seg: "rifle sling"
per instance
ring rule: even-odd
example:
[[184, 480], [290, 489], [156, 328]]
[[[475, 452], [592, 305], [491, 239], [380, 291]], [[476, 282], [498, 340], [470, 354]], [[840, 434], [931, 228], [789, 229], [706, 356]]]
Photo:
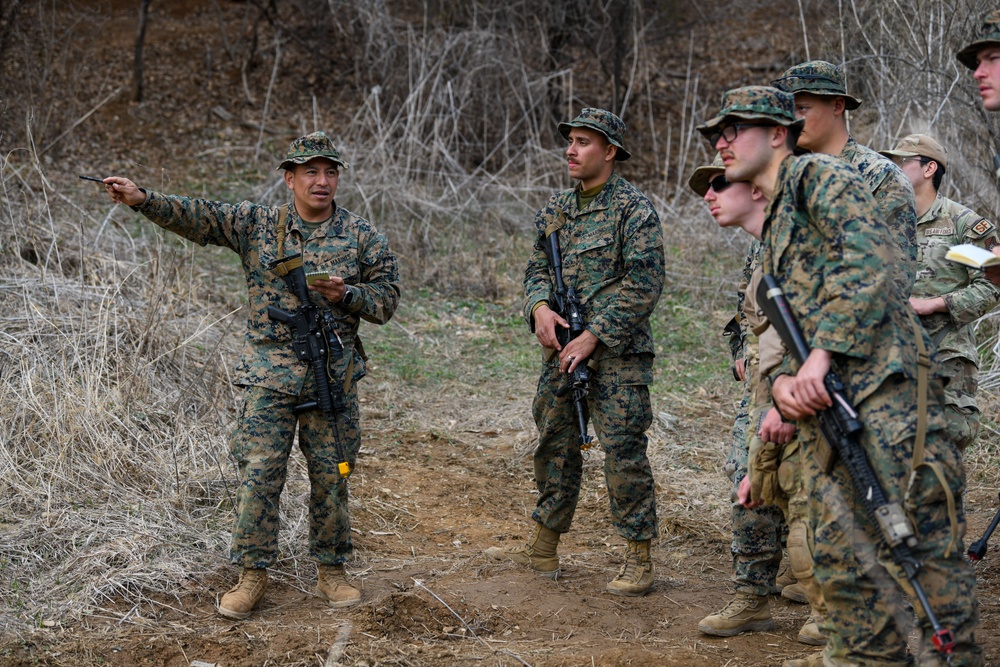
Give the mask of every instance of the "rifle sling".
[[[276, 232], [277, 240], [277, 250], [276, 257], [281, 258], [284, 253], [284, 243], [286, 234], [288, 211], [288, 204], [279, 207], [279, 214]], [[284, 277], [291, 271], [304, 265], [303, 257], [301, 255], [295, 259], [277, 264], [274, 270], [279, 276]], [[348, 396], [353, 382], [354, 360], [354, 355], [351, 353], [343, 382], [344, 395]], [[356, 333], [354, 347], [359, 353], [363, 360], [367, 360], [360, 337]]]
[[955, 499], [938, 461], [928, 462], [924, 460], [927, 428], [929, 383], [928, 378], [931, 361], [929, 352], [924, 342], [922, 326], [915, 317], [911, 317], [918, 350], [918, 367], [917, 371], [918, 389], [918, 405], [917, 426], [911, 468], [909, 488], [912, 488], [918, 468], [928, 466], [936, 476], [944, 491], [947, 505], [951, 538], [944, 555], [947, 559], [958, 540], [958, 520]]
[[[275, 256], [280, 259], [284, 254], [283, 249], [286, 233], [288, 206], [286, 203], [279, 208], [279, 217], [276, 231], [277, 241], [277, 251]], [[278, 263], [274, 269], [279, 276], [284, 277], [291, 271], [303, 265], [303, 260], [301, 256], [296, 259]]]

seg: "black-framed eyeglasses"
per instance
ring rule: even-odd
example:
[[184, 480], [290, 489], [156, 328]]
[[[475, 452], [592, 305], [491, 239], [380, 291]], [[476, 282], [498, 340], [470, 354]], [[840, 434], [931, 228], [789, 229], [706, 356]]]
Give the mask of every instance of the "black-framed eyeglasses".
[[897, 156], [896, 159], [896, 163], [901, 166], [909, 161], [918, 161], [922, 165], [928, 164], [931, 160], [922, 156], [909, 156], [905, 157]]
[[735, 141], [740, 130], [751, 127], [766, 127], [770, 124], [762, 123], [735, 123], [718, 129], [709, 134], [707, 138], [711, 146], [715, 147], [720, 138], [725, 139], [727, 143], [731, 143]]
[[715, 193], [719, 193], [723, 191], [731, 185], [731, 182], [727, 180], [724, 174], [720, 174], [708, 181], [708, 185], [710, 189], [714, 190]]

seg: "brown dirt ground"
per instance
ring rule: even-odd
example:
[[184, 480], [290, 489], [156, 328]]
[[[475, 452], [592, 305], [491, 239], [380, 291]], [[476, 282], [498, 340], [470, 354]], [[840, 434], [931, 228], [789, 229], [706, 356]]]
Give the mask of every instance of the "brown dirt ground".
[[[720, 607], [730, 595], [730, 566], [724, 537], [707, 537], [677, 521], [666, 521], [652, 554], [657, 568], [656, 587], [645, 597], [634, 599], [609, 596], [603, 589], [621, 561], [622, 547], [610, 524], [599, 461], [590, 459], [577, 520], [560, 547], [564, 572], [556, 582], [483, 557], [482, 548], [523, 537], [532, 502], [530, 460], [522, 457], [518, 466], [506, 465], [518, 443], [502, 432], [438, 434], [380, 429], [365, 442], [369, 453], [351, 478], [358, 559], [350, 570], [363, 586], [364, 603], [354, 610], [336, 611], [311, 593], [315, 573], [274, 568], [272, 583], [256, 615], [244, 622], [227, 621], [214, 613], [217, 600], [231, 584], [232, 572], [223, 566], [205, 581], [194, 581], [174, 597], [160, 599], [156, 615], [129, 615], [128, 607], [117, 607], [74, 624], [39, 629], [17, 646], [5, 646], [5, 665], [154, 665], [184, 667], [200, 662], [217, 665], [323, 665], [333, 646], [343, 646], [339, 665], [536, 665], [545, 667], [654, 665], [719, 667], [776, 665], [809, 649], [795, 642], [795, 635], [808, 614], [804, 606], [772, 597], [775, 630], [725, 639], [705, 637], [695, 628], [700, 618]], [[997, 560], [989, 555], [980, 565], [981, 637], [990, 665], [1000, 660]], [[985, 492], [972, 493], [971, 533], [979, 535], [992, 515], [993, 496]], [[659, 491], [661, 515], [678, 515], [679, 484]]]
[[[774, 598], [775, 631], [723, 639], [702, 636], [696, 622], [728, 601], [731, 569], [725, 534], [702, 521], [680, 492], [684, 480], [670, 480], [659, 493], [663, 533], [653, 549], [658, 574], [653, 592], [639, 599], [617, 598], [603, 592], [621, 562], [623, 547], [611, 527], [599, 464], [591, 459], [573, 531], [562, 541], [563, 575], [555, 582], [484, 558], [482, 548], [523, 538], [533, 500], [530, 457], [513, 455], [520, 443], [511, 431], [434, 434], [365, 423], [369, 454], [356, 469], [351, 488], [358, 557], [352, 571], [364, 588], [364, 603], [356, 609], [336, 612], [311, 593], [316, 573], [277, 567], [264, 601], [250, 621], [232, 622], [218, 617], [213, 607], [232, 582], [233, 572], [226, 565], [170, 596], [156, 599], [158, 613], [138, 616], [122, 605], [79, 621], [39, 628], [26, 637], [0, 639], [0, 662], [6, 665], [102, 665], [184, 667], [201, 663], [218, 665], [322, 665], [342, 647], [339, 664], [372, 667], [379, 665], [538, 665], [547, 667], [653, 665], [719, 667], [774, 665], [808, 650], [794, 640], [808, 613], [803, 606]], [[122, 142], [131, 153], [148, 154], [143, 144], [164, 134], [157, 120], [172, 112], [181, 115], [170, 143], [205, 141], [196, 131], [204, 105], [128, 108], [122, 96], [94, 116], [110, 122], [114, 113], [135, 121]], [[989, 664], [1000, 664], [1000, 556], [980, 563], [981, 635]], [[147, 56], [151, 64], [166, 57], [165, 40], [181, 45], [198, 41], [185, 17], [184, 2], [160, 11]], [[980, 535], [996, 507], [995, 492], [981, 487], [970, 493], [970, 534]], [[108, 41], [129, 44], [134, 34], [133, 3], [116, 2], [120, 17], [107, 26]], [[706, 425], [701, 416], [680, 413], [679, 422]], [[149, 93], [154, 100], [163, 94], [154, 71]], [[707, 458], [699, 463], [707, 470], [717, 468], [719, 461]], [[709, 424], [724, 433], [728, 425], [719, 419]], [[96, 150], [106, 138], [90, 135]], [[214, 30], [210, 17], [199, 24]]]

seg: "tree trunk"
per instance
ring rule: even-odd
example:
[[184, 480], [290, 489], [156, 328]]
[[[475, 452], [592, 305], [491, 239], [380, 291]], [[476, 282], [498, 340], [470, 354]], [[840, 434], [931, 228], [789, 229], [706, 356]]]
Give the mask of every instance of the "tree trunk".
[[143, 98], [144, 85], [143, 80], [143, 49], [148, 13], [151, 0], [141, 0], [138, 29], [135, 46], [134, 67], [134, 79], [133, 83], [134, 89], [134, 102], [141, 102]]

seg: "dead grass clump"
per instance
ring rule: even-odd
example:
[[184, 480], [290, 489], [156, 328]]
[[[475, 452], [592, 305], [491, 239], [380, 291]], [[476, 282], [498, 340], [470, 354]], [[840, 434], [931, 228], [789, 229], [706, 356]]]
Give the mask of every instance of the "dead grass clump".
[[202, 572], [222, 554], [228, 535], [205, 528], [203, 498], [192, 494], [192, 482], [210, 486], [231, 473], [223, 462], [232, 395], [218, 382], [226, 373], [217, 367], [234, 356], [235, 342], [225, 324], [230, 315], [199, 299], [184, 248], [155, 245], [136, 246], [118, 227], [99, 225], [63, 205], [40, 170], [27, 176], [6, 162], [0, 164], [0, 182], [6, 195], [4, 217], [18, 222], [0, 259], [0, 312], [6, 312], [0, 346], [0, 391], [7, 398], [0, 407], [0, 519], [6, 527], [0, 545], [0, 571], [6, 584], [0, 626], [9, 631], [51, 616], [79, 616], [102, 602], [120, 598], [141, 599], [156, 592], [169, 593], [183, 577]]

